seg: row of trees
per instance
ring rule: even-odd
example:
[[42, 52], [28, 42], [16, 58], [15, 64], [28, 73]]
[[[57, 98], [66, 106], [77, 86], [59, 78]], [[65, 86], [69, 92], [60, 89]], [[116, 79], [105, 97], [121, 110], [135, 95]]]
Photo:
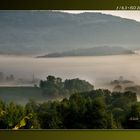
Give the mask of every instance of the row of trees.
[[42, 79], [40, 82], [40, 88], [41, 88], [43, 92], [43, 96], [45, 96], [49, 98], [66, 97], [67, 97], [72, 94], [75, 93], [83, 92], [88, 91], [90, 91], [94, 89], [93, 85], [92, 85], [88, 82], [87, 81], [78, 79], [79, 78], [73, 79], [67, 79], [64, 81], [62, 81], [62, 79], [58, 77], [56, 77], [49, 75], [46, 80], [43, 81]]
[[0, 128], [3, 129], [32, 129], [30, 128], [36, 129], [40, 128], [45, 129], [105, 129], [136, 128], [140, 128], [140, 104], [137, 100], [136, 94], [131, 92], [126, 92], [122, 93], [116, 92], [112, 92], [112, 93], [108, 90], [99, 89], [97, 90], [87, 91], [79, 93], [73, 93], [69, 98], [65, 98], [60, 101], [49, 101], [39, 104], [33, 101], [29, 101], [24, 107], [16, 104], [12, 103], [7, 104], [1, 101], [0, 104]]

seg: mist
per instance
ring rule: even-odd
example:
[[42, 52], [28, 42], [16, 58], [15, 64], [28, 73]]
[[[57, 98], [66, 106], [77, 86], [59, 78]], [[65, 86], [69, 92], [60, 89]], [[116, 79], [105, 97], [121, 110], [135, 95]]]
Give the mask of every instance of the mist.
[[[33, 80], [32, 79], [34, 74], [34, 79], [38, 79], [38, 83], [40, 79], [45, 79], [49, 75], [53, 75], [57, 77], [61, 77], [63, 80], [65, 79], [80, 78], [80, 79], [89, 81], [90, 83], [94, 85], [95, 89], [100, 88], [107, 88], [112, 89], [107, 85], [113, 80], [118, 79], [121, 75], [125, 79], [130, 80], [135, 82], [135, 85], [140, 85], [140, 70], [139, 72], [140, 66], [140, 56], [138, 52], [137, 50], [137, 54], [121, 55], [104, 56], [82, 57], [73, 57], [51, 58], [37, 58], [26, 56], [7, 56], [1, 55], [0, 58], [0, 72], [2, 72], [6, 75], [14, 74], [15, 79], [22, 79], [26, 82], [25, 83], [19, 84], [10, 82], [0, 83], [1, 86], [11, 87], [20, 86], [33, 87], [34, 83], [28, 82]], [[4, 99], [6, 101], [15, 101], [18, 103], [25, 104], [29, 99], [33, 99], [38, 101], [39, 102], [45, 101], [41, 95], [33, 96], [35, 95], [27, 95], [28, 93], [25, 95], [26, 91], [23, 95], [23, 96], [16, 94], [16, 95], [9, 93], [5, 94], [1, 93], [0, 98]]]
[[78, 78], [82, 79], [87, 80], [91, 83], [98, 86], [99, 83], [103, 83], [117, 78], [118, 80], [118, 77], [122, 76], [127, 79], [133, 80], [138, 83], [140, 83], [140, 70], [139, 72], [140, 65], [139, 61], [140, 59], [140, 55], [138, 54], [132, 54], [130, 55], [119, 55], [105, 56], [83, 57], [73, 57], [51, 58], [38, 58], [19, 56], [0, 56], [0, 72], [2, 72], [6, 74], [10, 74], [12, 73], [16, 78], [33, 79], [33, 73], [35, 77], [41, 79], [45, 79], [47, 75], [54, 75], [58, 77], [60, 77], [64, 79]]

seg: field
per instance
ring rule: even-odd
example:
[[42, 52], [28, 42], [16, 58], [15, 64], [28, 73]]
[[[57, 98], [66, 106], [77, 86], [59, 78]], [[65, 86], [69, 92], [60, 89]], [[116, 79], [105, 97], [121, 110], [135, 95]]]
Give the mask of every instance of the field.
[[0, 87], [0, 99], [5, 100], [3, 101], [9, 102], [13, 101], [20, 104], [24, 104], [30, 99], [36, 100], [40, 101], [43, 100], [42, 93], [41, 89], [37, 87]]

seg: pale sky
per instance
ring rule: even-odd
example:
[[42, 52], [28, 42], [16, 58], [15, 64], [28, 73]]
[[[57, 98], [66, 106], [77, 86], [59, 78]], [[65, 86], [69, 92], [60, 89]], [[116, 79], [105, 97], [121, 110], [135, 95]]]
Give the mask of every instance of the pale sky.
[[129, 10], [125, 11], [121, 10], [122, 11], [112, 10], [101, 10], [103, 11], [99, 10], [98, 11], [96, 10], [63, 10], [64, 12], [73, 13], [78, 14], [76, 13], [89, 12], [100, 12], [105, 14], [109, 14], [121, 17], [135, 20], [140, 21], [140, 11], [139, 10], [133, 11], [132, 10], [128, 11]]

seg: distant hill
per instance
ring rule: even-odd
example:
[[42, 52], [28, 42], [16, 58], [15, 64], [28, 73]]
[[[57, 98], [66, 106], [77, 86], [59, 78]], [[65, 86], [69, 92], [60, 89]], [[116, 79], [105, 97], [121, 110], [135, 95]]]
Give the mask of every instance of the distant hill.
[[101, 46], [105, 45], [112, 46], [122, 46], [126, 48], [140, 48], [139, 43], [140, 45], [140, 38], [139, 40], [140, 32], [140, 23], [136, 21], [122, 18], [110, 15], [103, 14], [99, 13], [91, 13], [71, 14], [62, 12], [44, 11], [33, 11], [29, 10], [23, 11], [22, 10], [18, 11], [13, 11], [1, 10], [0, 13], [0, 54], [36, 54], [60, 52], [65, 51], [69, 51], [73, 49], [82, 48], [91, 48], [97, 46]]
[[37, 56], [40, 57], [59, 57], [74, 56], [100, 56], [109, 55], [113, 55], [128, 54], [133, 54], [134, 52], [130, 50], [125, 49], [121, 47], [116, 47], [102, 46], [103, 47], [98, 47], [83, 49], [78, 49], [64, 52], [58, 53], [52, 53], [42, 56]]

